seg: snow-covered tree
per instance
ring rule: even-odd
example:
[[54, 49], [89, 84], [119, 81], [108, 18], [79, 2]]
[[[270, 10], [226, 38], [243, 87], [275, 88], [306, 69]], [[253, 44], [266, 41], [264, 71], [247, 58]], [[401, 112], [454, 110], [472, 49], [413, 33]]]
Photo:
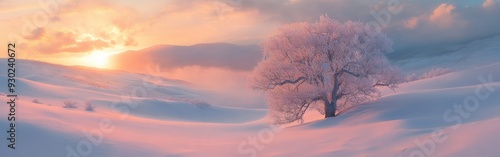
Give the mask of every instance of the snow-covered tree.
[[404, 79], [397, 69], [391, 66], [386, 58], [385, 53], [391, 52], [392, 41], [379, 31], [372, 31], [359, 22], [350, 22], [341, 23], [333, 19], [322, 16], [319, 21], [311, 23], [296, 23], [285, 25], [279, 28], [269, 37], [262, 44], [264, 56], [262, 60], [253, 71], [253, 88], [266, 91], [269, 108], [276, 124], [285, 124], [300, 120], [308, 108], [312, 108], [315, 103], [322, 106], [320, 111], [325, 114], [325, 118], [336, 116], [338, 105], [349, 105], [362, 103], [379, 95], [377, 86], [385, 86], [392, 89]]

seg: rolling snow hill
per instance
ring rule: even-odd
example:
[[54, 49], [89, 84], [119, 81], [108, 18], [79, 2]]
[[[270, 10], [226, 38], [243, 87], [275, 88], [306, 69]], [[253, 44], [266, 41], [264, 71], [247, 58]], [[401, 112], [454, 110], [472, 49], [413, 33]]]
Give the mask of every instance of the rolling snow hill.
[[[381, 156], [407, 157], [412, 156], [467, 157], [471, 156], [496, 157], [500, 152], [498, 148], [500, 141], [500, 69], [499, 36], [462, 45], [445, 53], [440, 50], [432, 49], [419, 53], [413, 52], [392, 54], [392, 62], [408, 73], [421, 73], [433, 68], [445, 67], [456, 71], [437, 77], [401, 84], [396, 92], [384, 91], [384, 95], [378, 100], [352, 108], [335, 118], [323, 119], [287, 127], [279, 128], [268, 125], [265, 109], [251, 109], [220, 106], [216, 104], [208, 104], [199, 98], [205, 95], [211, 95], [209, 91], [194, 89], [186, 82], [142, 74], [78, 67], [70, 67], [31, 61], [19, 61], [19, 89], [18, 112], [16, 150], [9, 150], [6, 146], [0, 147], [1, 155], [10, 157], [33, 156], [73, 156], [78, 153], [82, 156], [96, 156], [100, 157], [119, 156], [127, 157], [144, 156], [152, 157], [217, 156]], [[63, 100], [74, 100], [80, 103], [77, 109], [63, 108]], [[92, 112], [83, 111], [83, 102], [90, 100], [98, 107]], [[0, 130], [7, 130], [8, 122], [6, 118], [0, 118]], [[3, 106], [0, 113], [7, 116], [8, 112]], [[6, 82], [6, 75], [0, 75], [1, 81]], [[2, 102], [8, 101], [5, 96], [0, 96]], [[2, 87], [2, 95], [8, 93]], [[111, 127], [102, 127], [103, 122]], [[143, 88], [147, 92], [138, 92]]]

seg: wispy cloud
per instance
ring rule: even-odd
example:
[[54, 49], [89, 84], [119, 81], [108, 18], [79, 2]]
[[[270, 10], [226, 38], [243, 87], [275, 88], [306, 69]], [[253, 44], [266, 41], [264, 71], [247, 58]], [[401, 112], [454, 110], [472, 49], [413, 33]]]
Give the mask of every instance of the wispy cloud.
[[[47, 49], [47, 44], [42, 44], [54, 40], [46, 36], [62, 32], [74, 33], [76, 39], [84, 38], [80, 34], [84, 33], [93, 36], [92, 40], [86, 41], [101, 41], [105, 43], [94, 47], [94, 49], [119, 46], [129, 48], [142, 48], [157, 44], [190, 45], [200, 43], [222, 42], [256, 44], [270, 33], [276, 27], [282, 24], [301, 21], [314, 21], [321, 15], [326, 15], [341, 21], [351, 20], [365, 22], [376, 21], [372, 13], [386, 10], [388, 6], [386, 1], [368, 0], [280, 0], [271, 1], [251, 0], [171, 0], [163, 2], [143, 2], [110, 0], [106, 1], [88, 0], [71, 0], [62, 4], [58, 13], [50, 17], [50, 23], [40, 29], [33, 27], [23, 38], [31, 40], [48, 40], [44, 42], [28, 42], [36, 50], [61, 51], [69, 49]], [[395, 49], [401, 49], [431, 44], [461, 42], [494, 35], [500, 33], [500, 22], [496, 19], [500, 12], [500, 7], [496, 0], [472, 1], [435, 1], [427, 0], [417, 1], [399, 0], [403, 8], [400, 13], [391, 15], [391, 22], [382, 30], [395, 40]], [[10, 19], [13, 25], [0, 27], [6, 30], [22, 26], [22, 21]], [[89, 50], [84, 48], [76, 50]], [[29, 13], [28, 19], [32, 18]]]

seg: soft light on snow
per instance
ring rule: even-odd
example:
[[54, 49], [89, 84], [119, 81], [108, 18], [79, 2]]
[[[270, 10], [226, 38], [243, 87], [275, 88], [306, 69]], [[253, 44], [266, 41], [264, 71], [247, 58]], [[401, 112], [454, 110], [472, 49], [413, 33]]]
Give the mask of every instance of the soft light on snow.
[[[20, 74], [17, 83], [20, 96], [17, 111], [17, 149], [24, 151], [10, 151], [5, 145], [0, 148], [1, 155], [10, 157], [33, 156], [67, 156], [70, 151], [89, 153], [87, 156], [120, 156], [124, 157], [147, 156], [253, 156], [347, 156], [448, 156], [459, 157], [480, 156], [493, 157], [499, 155], [500, 133], [500, 89], [499, 36], [463, 45], [458, 49], [439, 55], [427, 52], [412, 56], [400, 55], [392, 58], [394, 64], [401, 66], [408, 73], [422, 73], [433, 68], [451, 68], [454, 72], [437, 77], [402, 84], [395, 92], [391, 90], [383, 91], [382, 97], [378, 100], [349, 109], [337, 117], [326, 119], [317, 118], [317, 114], [311, 112], [304, 124], [276, 128], [269, 125], [265, 109], [254, 109], [227, 107], [216, 104], [205, 104], [201, 98], [211, 92], [192, 88], [187, 82], [157, 77], [149, 75], [80, 67], [69, 67], [30, 61], [18, 61]], [[74, 109], [62, 108], [64, 100], [78, 101], [78, 108]], [[89, 100], [96, 106], [94, 113], [84, 111], [84, 102]], [[0, 121], [0, 127], [8, 126], [8, 121], [4, 117]], [[132, 91], [139, 92], [138, 88], [146, 89], [140, 95], [132, 96]], [[6, 82], [6, 76], [2, 74], [0, 81]], [[1, 109], [0, 114], [6, 115], [8, 111]], [[4, 88], [0, 88], [3, 95], [7, 93]], [[7, 97], [1, 96], [0, 100], [5, 102]], [[101, 127], [104, 123], [109, 127]]]

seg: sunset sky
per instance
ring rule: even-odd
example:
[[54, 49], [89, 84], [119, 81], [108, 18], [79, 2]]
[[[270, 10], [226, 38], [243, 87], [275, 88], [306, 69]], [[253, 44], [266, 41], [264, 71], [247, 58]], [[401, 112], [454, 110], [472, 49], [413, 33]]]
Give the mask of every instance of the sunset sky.
[[[257, 44], [279, 25], [292, 22], [317, 20], [320, 15], [327, 15], [341, 21], [349, 20], [367, 22], [381, 20], [385, 23], [383, 30], [394, 40], [396, 51], [426, 45], [464, 42], [495, 35], [500, 33], [500, 23], [498, 19], [500, 2], [496, 0], [459, 1], [443, 0], [439, 1], [431, 0], [416, 1], [402, 0], [381, 1], [369, 0], [277, 0], [270, 1], [252, 0], [176, 0], [154, 1], [114, 0], [28, 0], [22, 1], [0, 0], [0, 34], [2, 34], [4, 43], [14, 40], [18, 43], [20, 56], [24, 58], [69, 65], [83, 65], [107, 68], [107, 56], [129, 50], [136, 50], [160, 44], [185, 45], [220, 42], [238, 44]], [[388, 1], [401, 4], [400, 12], [391, 14], [389, 21], [383, 12], [388, 10]]]

